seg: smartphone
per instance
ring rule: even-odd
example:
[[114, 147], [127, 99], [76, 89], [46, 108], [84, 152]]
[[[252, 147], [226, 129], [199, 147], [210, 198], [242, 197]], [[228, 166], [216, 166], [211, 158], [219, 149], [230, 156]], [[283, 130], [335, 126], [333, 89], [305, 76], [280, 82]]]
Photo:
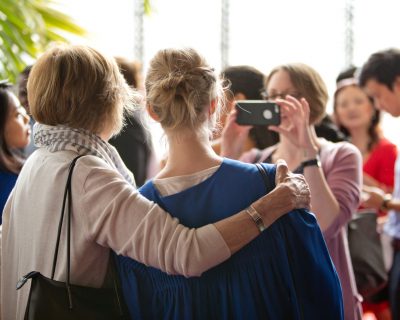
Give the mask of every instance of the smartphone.
[[280, 114], [280, 110], [279, 106], [275, 103], [262, 100], [240, 100], [236, 102], [237, 117], [236, 122], [240, 125], [272, 125], [279, 126], [281, 119]]

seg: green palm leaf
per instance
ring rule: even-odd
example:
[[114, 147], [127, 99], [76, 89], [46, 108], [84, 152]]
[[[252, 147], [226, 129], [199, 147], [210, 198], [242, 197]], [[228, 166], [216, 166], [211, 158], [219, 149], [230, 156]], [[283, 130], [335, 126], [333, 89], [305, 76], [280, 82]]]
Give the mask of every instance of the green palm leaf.
[[53, 41], [63, 42], [67, 41], [63, 35], [67, 33], [83, 36], [86, 32], [80, 27], [68, 16], [54, 9], [54, 0], [0, 0], [0, 78], [7, 78], [11, 81], [15, 81], [16, 77], [26, 64], [30, 63]]
[[[55, 9], [56, 0], [0, 0], [0, 80], [6, 78], [13, 82], [24, 67], [26, 65], [33, 62], [41, 52], [45, 50], [51, 42], [66, 42], [65, 36], [67, 33], [81, 36], [85, 35], [85, 30], [76, 24], [70, 17]], [[151, 10], [150, 0], [143, 0], [145, 14], [150, 14]]]

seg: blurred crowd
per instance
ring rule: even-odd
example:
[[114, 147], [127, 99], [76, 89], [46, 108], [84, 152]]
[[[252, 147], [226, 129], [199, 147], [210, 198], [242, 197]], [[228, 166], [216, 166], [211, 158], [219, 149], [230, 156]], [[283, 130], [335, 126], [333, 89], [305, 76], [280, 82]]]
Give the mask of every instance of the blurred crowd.
[[[390, 49], [373, 53], [363, 65], [338, 71], [331, 115], [327, 111], [329, 96], [325, 81], [315, 69], [303, 63], [281, 64], [265, 74], [251, 65], [229, 66], [217, 74], [199, 53], [192, 49], [166, 49], [158, 51], [144, 76], [140, 63], [123, 57], [107, 57], [93, 49], [82, 46], [63, 46], [50, 50], [20, 73], [16, 84], [0, 80], [0, 203], [2, 230], [1, 275], [1, 319], [22, 319], [28, 297], [27, 289], [11, 290], [20, 277], [32, 270], [48, 273], [51, 260], [45, 266], [42, 261], [53, 253], [42, 234], [56, 223], [49, 214], [57, 214], [69, 162], [77, 155], [85, 155], [77, 164], [73, 212], [77, 241], [72, 262], [75, 283], [99, 287], [105, 282], [109, 255], [116, 263], [121, 287], [130, 317], [136, 319], [267, 319], [372, 319], [381, 320], [400, 319], [400, 163], [395, 142], [386, 138], [380, 121], [383, 112], [400, 117], [400, 49]], [[160, 123], [168, 142], [167, 153], [160, 159], [156, 158], [147, 116]], [[276, 110], [278, 122], [270, 123], [271, 106]], [[55, 276], [61, 280], [65, 274], [61, 269]], [[354, 229], [365, 239], [356, 238]], [[250, 109], [243, 109], [240, 103], [246, 103]], [[374, 253], [367, 245], [374, 242]], [[100, 260], [105, 262], [92, 268]]]

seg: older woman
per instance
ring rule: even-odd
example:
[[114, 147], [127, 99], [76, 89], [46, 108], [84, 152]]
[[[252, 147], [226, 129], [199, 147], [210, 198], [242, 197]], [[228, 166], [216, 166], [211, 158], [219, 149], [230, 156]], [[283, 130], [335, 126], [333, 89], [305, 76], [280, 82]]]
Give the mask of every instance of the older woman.
[[[259, 231], [252, 217], [245, 210], [227, 220], [196, 229], [188, 229], [163, 211], [159, 206], [139, 195], [135, 189], [133, 176], [126, 168], [114, 148], [107, 143], [108, 139], [122, 127], [124, 107], [131, 104], [131, 92], [119, 71], [115, 61], [104, 56], [95, 50], [84, 46], [54, 47], [38, 59], [31, 72], [28, 82], [28, 97], [32, 115], [38, 123], [35, 128], [34, 141], [39, 148], [25, 163], [15, 187], [4, 209], [1, 260], [1, 319], [23, 319], [29, 290], [28, 285], [17, 291], [14, 286], [21, 276], [33, 270], [39, 271], [45, 276], [50, 277], [52, 258], [57, 231], [56, 227], [69, 165], [77, 155], [86, 155], [77, 161], [72, 180], [72, 231], [71, 280], [73, 284], [96, 287], [102, 286], [107, 272], [110, 248], [119, 253], [174, 274], [197, 275], [223, 261], [258, 235]], [[287, 173], [287, 169], [283, 163], [278, 169], [277, 187], [268, 195], [252, 204], [267, 226], [279, 217], [294, 207], [309, 207], [309, 194], [304, 179]], [[65, 254], [60, 251], [58, 265], [64, 266], [56, 269], [55, 280], [65, 281]], [[65, 232], [60, 239], [65, 242]]]

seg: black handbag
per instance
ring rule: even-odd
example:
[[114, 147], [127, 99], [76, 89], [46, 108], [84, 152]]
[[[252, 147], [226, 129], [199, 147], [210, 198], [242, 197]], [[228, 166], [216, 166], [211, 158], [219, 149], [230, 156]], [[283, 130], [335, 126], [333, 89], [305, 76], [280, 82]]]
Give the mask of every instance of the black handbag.
[[[70, 285], [70, 259], [71, 225], [71, 206], [72, 202], [71, 189], [71, 179], [73, 170], [76, 162], [80, 156], [78, 156], [71, 162], [64, 194], [54, 255], [51, 278], [48, 278], [36, 271], [30, 272], [19, 280], [17, 284], [17, 291], [31, 278], [31, 285], [24, 320], [45, 320], [49, 319], [68, 320], [78, 320], [125, 319], [126, 310], [121, 296], [119, 290], [118, 282], [113, 259], [110, 257], [110, 269], [112, 272], [113, 284], [113, 288], [94, 288], [75, 285]], [[61, 232], [64, 218], [64, 213], [68, 196], [67, 235], [67, 277], [66, 282], [55, 281], [54, 278]]]
[[386, 286], [388, 279], [388, 275], [384, 264], [382, 246], [379, 233], [377, 231], [377, 220], [375, 212], [361, 212], [354, 215], [348, 226], [348, 239], [350, 254], [353, 266], [357, 288], [360, 293], [366, 301]]

